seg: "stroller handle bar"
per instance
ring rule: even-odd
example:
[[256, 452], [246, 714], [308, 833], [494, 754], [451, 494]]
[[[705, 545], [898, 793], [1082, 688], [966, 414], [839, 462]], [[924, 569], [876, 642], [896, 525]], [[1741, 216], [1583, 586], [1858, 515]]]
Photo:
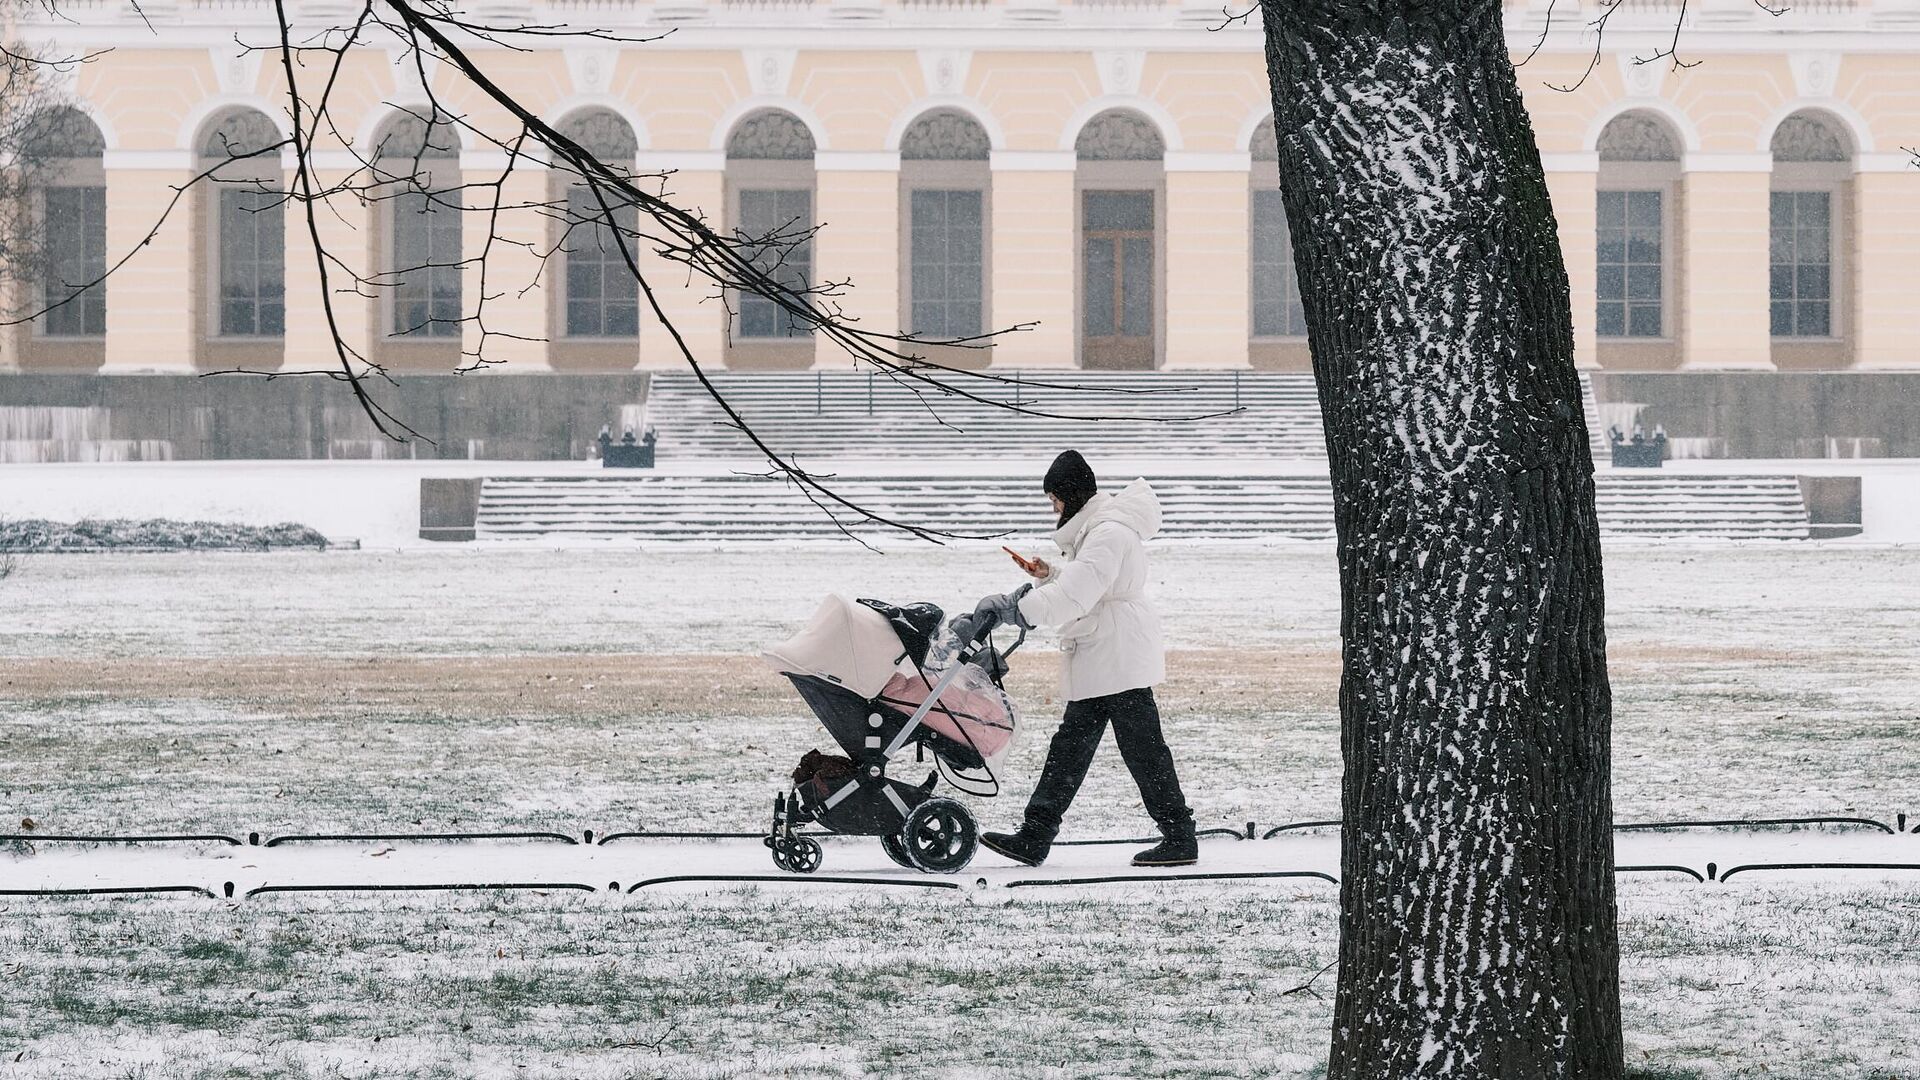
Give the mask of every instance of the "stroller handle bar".
[[[991, 633], [1004, 622], [996, 611], [978, 611], [957, 617], [950, 624], [960, 639], [960, 646], [963, 651], [976, 644], [986, 642]], [[1027, 626], [1016, 624], [1019, 632], [1014, 644], [999, 654], [1002, 658], [1009, 656], [1023, 644], [1028, 632]], [[1033, 588], [1032, 583], [1024, 584], [1011, 595], [1015, 602]]]
[[[986, 642], [992, 632], [1000, 626], [1002, 621], [997, 613], [991, 611], [978, 614], [977, 623], [974, 616], [961, 616], [965, 622], [962, 643], [963, 648]], [[1018, 634], [1013, 644], [999, 654], [1003, 658], [1009, 656], [1024, 643], [1028, 632], [1026, 627], [1015, 624], [1018, 628]]]

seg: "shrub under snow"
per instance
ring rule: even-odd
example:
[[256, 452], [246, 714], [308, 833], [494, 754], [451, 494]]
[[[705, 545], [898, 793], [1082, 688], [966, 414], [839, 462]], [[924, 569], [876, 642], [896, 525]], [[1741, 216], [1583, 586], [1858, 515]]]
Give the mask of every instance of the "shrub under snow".
[[0, 521], [0, 551], [46, 552], [97, 549], [165, 549], [268, 550], [278, 548], [326, 548], [326, 537], [310, 527], [293, 523], [259, 526], [207, 521], [181, 521], [169, 519], [104, 519], [67, 523], [36, 519]]

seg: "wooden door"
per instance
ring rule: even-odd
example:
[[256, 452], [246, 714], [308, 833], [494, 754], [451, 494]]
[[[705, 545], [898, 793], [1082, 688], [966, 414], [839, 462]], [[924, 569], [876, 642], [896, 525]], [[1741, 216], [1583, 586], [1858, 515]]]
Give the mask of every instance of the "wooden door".
[[1154, 207], [1152, 190], [1097, 191], [1082, 192], [1082, 367], [1113, 369], [1152, 369], [1155, 360]]

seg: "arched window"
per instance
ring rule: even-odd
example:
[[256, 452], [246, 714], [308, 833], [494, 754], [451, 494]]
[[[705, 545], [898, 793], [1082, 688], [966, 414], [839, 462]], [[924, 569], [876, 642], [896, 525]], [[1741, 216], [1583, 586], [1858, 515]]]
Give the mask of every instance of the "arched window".
[[394, 188], [387, 197], [388, 248], [384, 284], [388, 286], [389, 310], [386, 321], [390, 337], [410, 340], [459, 338], [462, 331], [462, 201], [458, 136], [451, 118], [424, 110], [399, 112], [380, 129], [374, 152], [376, 172]]
[[1151, 122], [1134, 112], [1115, 109], [1096, 115], [1080, 130], [1075, 141], [1080, 208], [1080, 294], [1081, 364], [1091, 368], [1152, 368], [1158, 356], [1157, 311], [1161, 289], [1158, 252], [1159, 193], [1163, 180], [1164, 139]]
[[[1840, 339], [1845, 305], [1835, 303], [1843, 294], [1842, 228], [1851, 176], [1852, 145], [1840, 125], [1823, 114], [1804, 110], [1787, 116], [1774, 131], [1770, 148], [1773, 161], [1769, 221], [1769, 288], [1771, 337], [1782, 339]], [[1842, 357], [1779, 358], [1792, 366], [1804, 366], [1809, 361], [1844, 362]]]
[[207, 322], [215, 338], [281, 337], [284, 333], [285, 196], [282, 190], [280, 146], [285, 140], [269, 118], [255, 109], [237, 108], [218, 114], [204, 129], [198, 145], [200, 168], [209, 176], [206, 236], [211, 254], [207, 267], [211, 308]]
[[40, 302], [44, 310], [37, 322], [38, 333], [44, 337], [74, 339], [103, 338], [106, 331], [106, 288], [104, 138], [98, 126], [77, 108], [59, 107], [43, 111], [29, 120], [21, 140], [20, 161], [33, 175], [42, 244], [33, 256], [39, 260]]
[[[956, 109], [935, 109], [917, 118], [902, 135], [900, 149], [903, 196], [906, 284], [903, 322], [909, 332], [934, 340], [970, 338], [986, 332], [987, 256], [990, 140], [984, 128], [972, 117]], [[955, 356], [941, 356], [942, 361], [962, 361], [979, 355], [954, 350]]]
[[[813, 278], [811, 230], [814, 226], [814, 138], [807, 126], [791, 113], [766, 109], [743, 118], [731, 132], [727, 144], [727, 175], [732, 232], [748, 244], [747, 254], [764, 271], [795, 291], [808, 289]], [[811, 362], [810, 326], [774, 302], [753, 292], [734, 295], [734, 342], [760, 351], [754, 361], [774, 358], [795, 362]], [[736, 349], [736, 358], [746, 358]]]
[[1303, 339], [1306, 333], [1303, 309], [1295, 268], [1290, 233], [1278, 184], [1278, 151], [1274, 120], [1270, 117], [1256, 129], [1250, 145], [1252, 190], [1251, 195], [1251, 334], [1256, 339]]
[[1634, 111], [1615, 117], [1601, 132], [1597, 148], [1600, 161], [1597, 200], [1597, 335], [1602, 338], [1657, 340], [1672, 337], [1669, 326], [1670, 294], [1673, 282], [1673, 194], [1679, 178], [1680, 139], [1664, 119], [1650, 112]]
[[1076, 139], [1076, 157], [1082, 161], [1158, 161], [1164, 158], [1164, 142], [1158, 130], [1146, 118], [1125, 110], [1110, 110], [1095, 117], [1084, 126]]
[[[637, 255], [637, 208], [604, 186], [597, 192], [583, 183], [579, 175], [564, 167], [553, 170], [554, 182], [564, 184], [565, 213], [560, 248], [564, 263], [564, 336], [583, 339], [630, 339], [638, 336], [639, 285], [627, 260], [629, 254]], [[635, 131], [626, 120], [608, 108], [590, 108], [574, 112], [557, 125], [557, 130], [605, 165], [630, 174], [639, 147]]]

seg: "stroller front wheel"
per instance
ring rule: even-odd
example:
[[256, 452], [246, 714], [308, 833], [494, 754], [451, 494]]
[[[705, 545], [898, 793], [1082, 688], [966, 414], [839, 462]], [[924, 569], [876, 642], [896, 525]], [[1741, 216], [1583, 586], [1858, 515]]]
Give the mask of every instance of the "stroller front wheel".
[[906, 845], [898, 835], [888, 835], [880, 837], [883, 850], [892, 861], [903, 868], [914, 869], [918, 868], [908, 855]]
[[975, 820], [965, 806], [952, 799], [932, 798], [915, 807], [908, 816], [902, 828], [901, 839], [907, 858], [915, 868], [932, 873], [953, 873], [965, 867], [977, 851], [977, 828]]
[[821, 864], [824, 851], [818, 842], [810, 837], [794, 836], [790, 837], [776, 837], [771, 840], [772, 859], [777, 868], [793, 873], [805, 874], [814, 872]]

